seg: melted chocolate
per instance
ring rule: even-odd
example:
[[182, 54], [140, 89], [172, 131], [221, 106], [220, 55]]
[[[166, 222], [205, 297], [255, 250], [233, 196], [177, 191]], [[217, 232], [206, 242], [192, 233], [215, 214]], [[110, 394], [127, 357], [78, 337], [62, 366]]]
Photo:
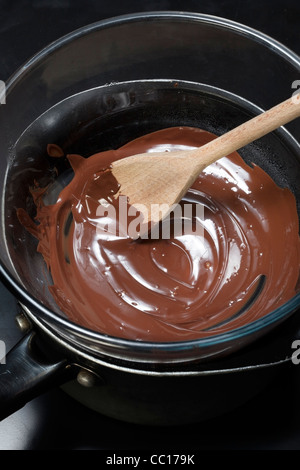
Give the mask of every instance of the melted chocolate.
[[[69, 155], [68, 159], [74, 171], [74, 178], [61, 192], [55, 204], [45, 205], [43, 201], [45, 190], [32, 190], [37, 209], [36, 225], [23, 210], [18, 210], [19, 221], [39, 240], [38, 250], [43, 256], [51, 272], [53, 283], [50, 289], [59, 307], [74, 322], [109, 335], [130, 339], [152, 341], [179, 341], [210, 336], [242, 326], [267, 314], [293, 297], [299, 276], [300, 260], [299, 228], [295, 199], [288, 189], [279, 188], [259, 166], [249, 167], [236, 152], [204, 169], [181, 203], [188, 203], [196, 208], [199, 204], [204, 206], [204, 217], [196, 222], [202, 224], [203, 234], [195, 233], [192, 226], [182, 234], [174, 231], [169, 239], [133, 240], [126, 236], [115, 236], [110, 233], [109, 214], [99, 219], [99, 203], [113, 201], [118, 189], [118, 184], [109, 171], [109, 165], [115, 160], [146, 151], [188, 149], [203, 145], [216, 136], [194, 128], [179, 127], [166, 129], [138, 138], [117, 150], [98, 153], [86, 159], [78, 155]], [[61, 156], [60, 148], [50, 145], [51, 152], [57, 157]]]

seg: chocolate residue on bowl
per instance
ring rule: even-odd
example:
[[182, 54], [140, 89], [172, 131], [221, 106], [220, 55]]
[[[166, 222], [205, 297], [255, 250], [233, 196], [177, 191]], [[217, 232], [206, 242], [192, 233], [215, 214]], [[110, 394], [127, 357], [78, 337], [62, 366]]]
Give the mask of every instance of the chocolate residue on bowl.
[[[51, 272], [53, 283], [49, 288], [59, 307], [74, 322], [105, 334], [128, 339], [165, 342], [202, 338], [229, 331], [249, 323], [269, 313], [293, 297], [299, 277], [300, 259], [299, 224], [295, 199], [288, 189], [279, 187], [258, 165], [248, 166], [236, 152], [221, 159], [203, 171], [181, 202], [183, 216], [178, 226], [178, 217], [171, 218], [171, 234], [169, 238], [134, 240], [123, 233], [113, 233], [116, 224], [107, 208], [112, 204], [116, 207], [117, 182], [111, 177], [109, 166], [114, 161], [131, 155], [158, 150], [190, 149], [202, 145], [216, 137], [212, 134], [195, 128], [175, 127], [152, 133], [137, 139], [118, 149], [95, 154], [86, 159], [78, 155], [67, 155], [74, 174], [73, 180], [60, 192], [56, 204], [46, 205], [44, 201], [45, 189], [35, 188], [32, 192], [37, 209], [36, 222], [32, 221], [24, 209], [18, 209], [19, 220], [39, 241], [38, 248]], [[187, 224], [184, 211], [185, 204], [191, 208], [192, 223]], [[63, 156], [55, 144], [50, 147], [55, 157]]]

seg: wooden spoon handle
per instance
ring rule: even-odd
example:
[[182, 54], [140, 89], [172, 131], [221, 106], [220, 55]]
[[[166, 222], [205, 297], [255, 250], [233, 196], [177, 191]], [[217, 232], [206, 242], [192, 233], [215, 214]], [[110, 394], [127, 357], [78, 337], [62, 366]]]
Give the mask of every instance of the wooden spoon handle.
[[190, 152], [191, 157], [198, 159], [196, 166], [198, 165], [197, 171], [200, 173], [205, 167], [214, 162], [223, 156], [226, 156], [233, 152], [271, 132], [285, 124], [300, 116], [300, 94], [298, 93], [285, 101], [265, 112], [255, 117], [216, 139], [201, 147]]

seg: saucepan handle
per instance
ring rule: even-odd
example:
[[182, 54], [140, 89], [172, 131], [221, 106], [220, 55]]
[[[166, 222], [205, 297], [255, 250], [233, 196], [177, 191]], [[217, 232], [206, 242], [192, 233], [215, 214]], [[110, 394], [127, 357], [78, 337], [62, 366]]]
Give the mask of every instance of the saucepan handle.
[[6, 356], [4, 363], [0, 363], [0, 421], [21, 408], [28, 402], [38, 396], [54, 387], [62, 384], [71, 379], [75, 372], [66, 358], [61, 358], [57, 357], [50, 359], [47, 353], [47, 357], [38, 346], [36, 339], [36, 333], [33, 330], [25, 335], [13, 348]]

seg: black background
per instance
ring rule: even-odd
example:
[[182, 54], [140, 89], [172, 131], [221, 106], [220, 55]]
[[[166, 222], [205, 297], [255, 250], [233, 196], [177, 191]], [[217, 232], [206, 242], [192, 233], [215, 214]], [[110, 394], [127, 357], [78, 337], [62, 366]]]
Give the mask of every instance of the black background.
[[[197, 425], [168, 428], [151, 428], [119, 422], [99, 415], [85, 408], [67, 396], [59, 388], [51, 391], [27, 404], [24, 408], [0, 423], [0, 450], [74, 449], [117, 450], [132, 449], [131, 455], [137, 454], [139, 449], [176, 449], [178, 454], [183, 449], [211, 450], [269, 449], [300, 449], [300, 391], [299, 370], [295, 367], [282, 376], [265, 391], [245, 406], [228, 415]], [[0, 80], [5, 80], [30, 57], [51, 42], [81, 26], [106, 18], [129, 13], [162, 10], [200, 12], [228, 18], [259, 30], [273, 37], [300, 55], [299, 29], [300, 25], [300, 0], [223, 0], [219, 1], [199, 0], [170, 1], [164, 0], [125, 1], [103, 0], [40, 0], [24, 1], [0, 0]], [[17, 310], [16, 301], [0, 283], [0, 339], [5, 341], [8, 350], [21, 335], [14, 323], [14, 315]]]

